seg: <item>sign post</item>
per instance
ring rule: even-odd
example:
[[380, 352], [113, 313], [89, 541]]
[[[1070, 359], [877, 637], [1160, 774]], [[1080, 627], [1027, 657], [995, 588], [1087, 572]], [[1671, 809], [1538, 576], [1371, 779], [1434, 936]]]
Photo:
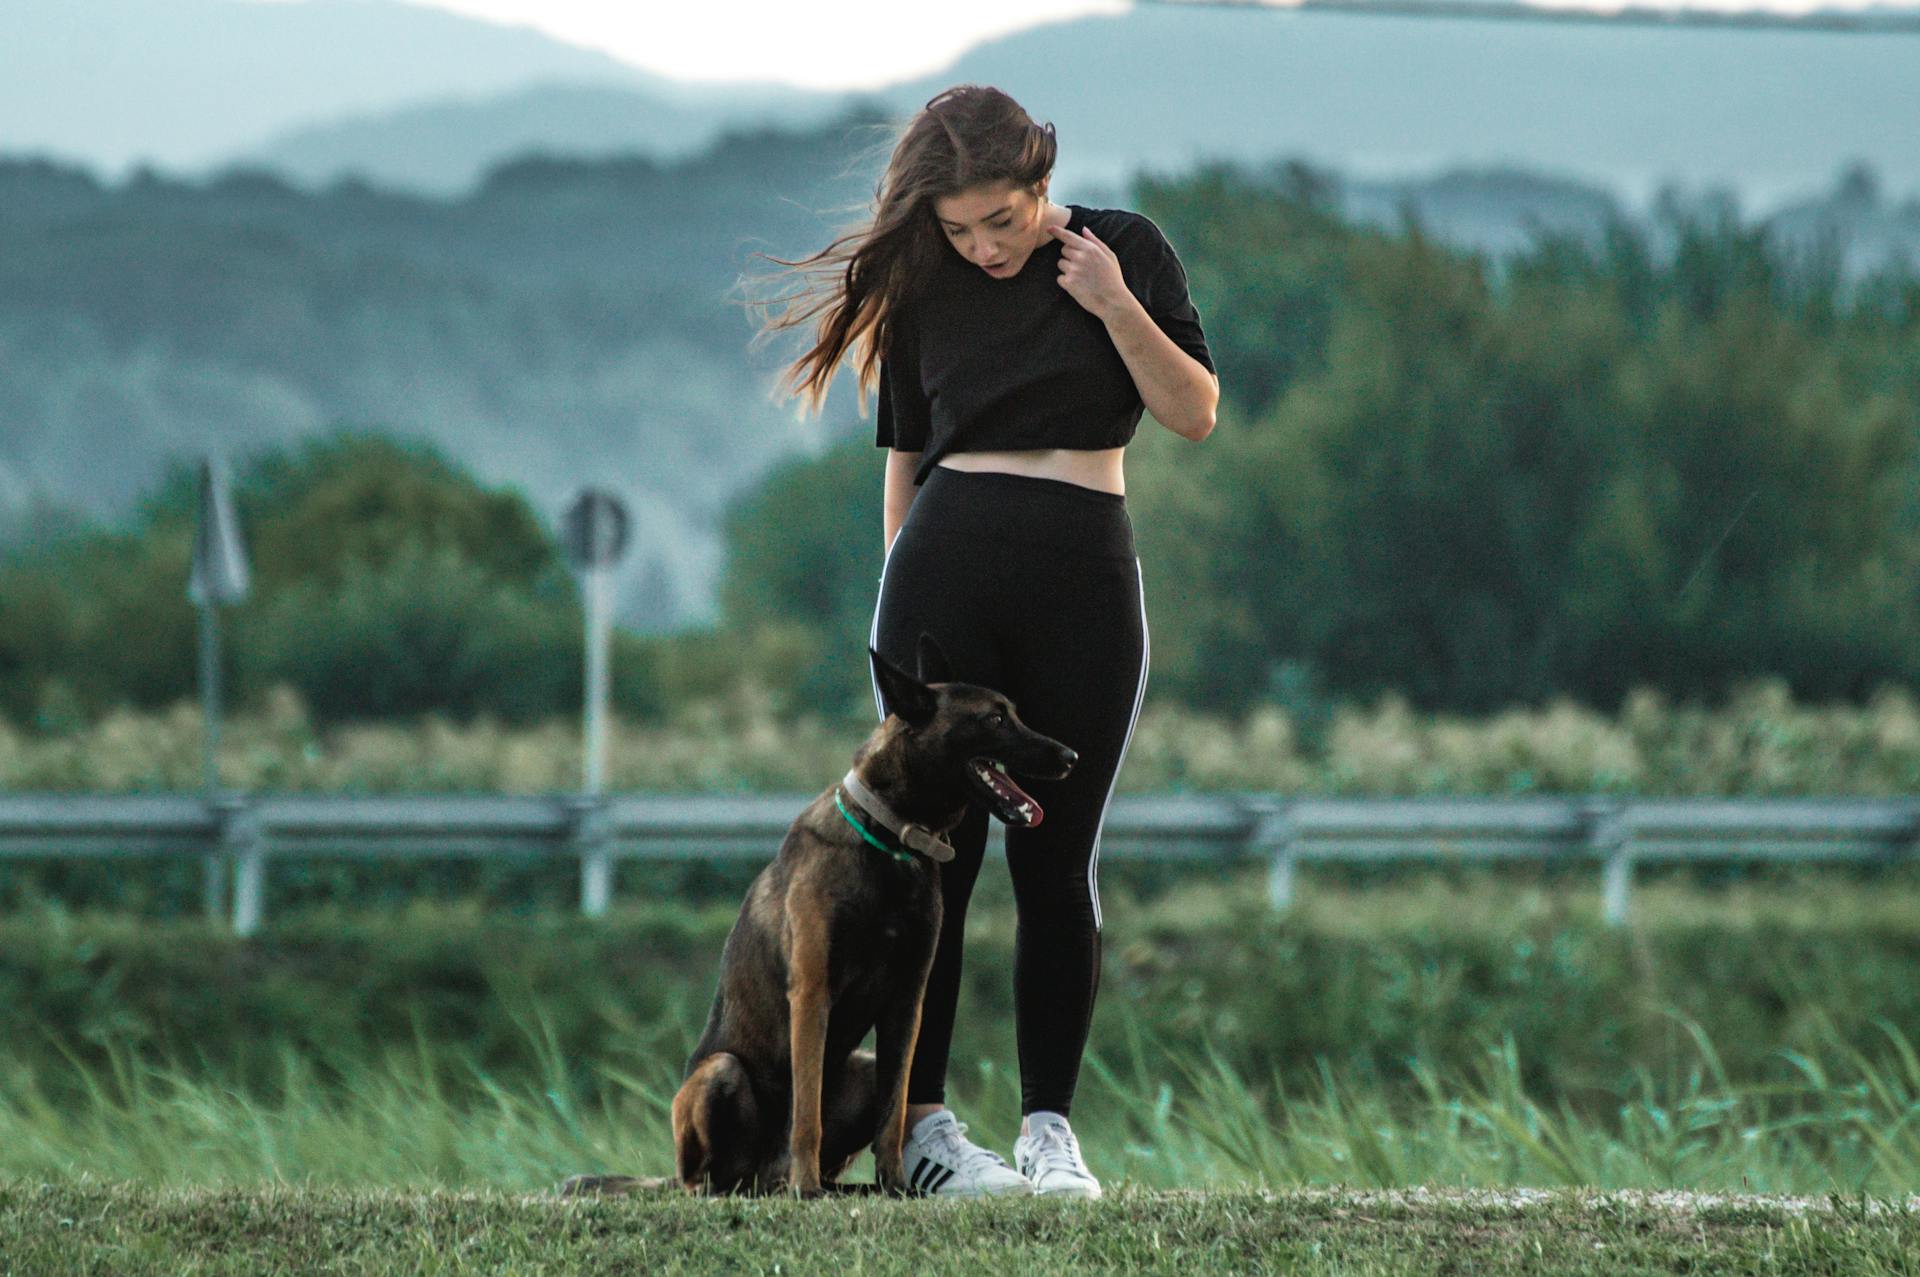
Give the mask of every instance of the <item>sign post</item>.
[[[599, 807], [604, 787], [612, 591], [612, 571], [626, 552], [630, 519], [619, 496], [601, 489], [586, 488], [577, 494], [565, 513], [562, 531], [563, 548], [573, 569], [582, 576], [586, 610], [584, 716], [584, 795], [590, 806]], [[582, 848], [582, 909], [591, 917], [605, 913], [611, 894], [612, 864], [603, 821], [588, 821], [581, 827], [597, 831], [590, 845]]]
[[[208, 804], [219, 806], [222, 800], [218, 768], [219, 735], [222, 713], [219, 625], [218, 606], [243, 601], [249, 590], [249, 570], [247, 554], [229, 492], [224, 463], [210, 454], [200, 462], [198, 516], [187, 595], [200, 611], [200, 681], [203, 703], [203, 788]], [[219, 852], [207, 856], [204, 880], [204, 903], [210, 919], [220, 916], [226, 864]]]

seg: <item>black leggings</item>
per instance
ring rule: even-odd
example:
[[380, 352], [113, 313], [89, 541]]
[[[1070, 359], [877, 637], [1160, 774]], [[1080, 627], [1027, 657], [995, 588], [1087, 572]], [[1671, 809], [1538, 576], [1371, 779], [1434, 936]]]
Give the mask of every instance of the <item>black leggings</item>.
[[[870, 640], [880, 655], [917, 674], [917, 634], [929, 631], [949, 658], [954, 679], [994, 688], [1010, 698], [1021, 721], [1077, 750], [1080, 759], [1066, 779], [1017, 778], [1044, 810], [1038, 827], [1006, 827], [1004, 844], [1017, 907], [1014, 990], [1023, 1115], [1039, 1110], [1069, 1113], [1101, 970], [1097, 864], [1100, 833], [1145, 691], [1149, 654], [1141, 572], [1124, 496], [1061, 480], [1001, 472], [966, 471], [934, 465], [885, 557]], [[944, 920], [929, 980], [908, 1086], [909, 1103], [941, 1103], [959, 986], [965, 913], [984, 854], [989, 813], [976, 801], [950, 837], [958, 854], [941, 868]], [[875, 707], [883, 720], [888, 712], [875, 679]]]

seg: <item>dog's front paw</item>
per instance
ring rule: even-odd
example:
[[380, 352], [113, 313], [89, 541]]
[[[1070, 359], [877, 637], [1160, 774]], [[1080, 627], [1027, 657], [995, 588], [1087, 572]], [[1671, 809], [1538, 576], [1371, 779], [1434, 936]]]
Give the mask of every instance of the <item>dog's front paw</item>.
[[891, 1196], [903, 1196], [910, 1195], [912, 1191], [908, 1183], [901, 1160], [897, 1158], [890, 1162], [876, 1160], [875, 1178], [877, 1187], [881, 1193]]

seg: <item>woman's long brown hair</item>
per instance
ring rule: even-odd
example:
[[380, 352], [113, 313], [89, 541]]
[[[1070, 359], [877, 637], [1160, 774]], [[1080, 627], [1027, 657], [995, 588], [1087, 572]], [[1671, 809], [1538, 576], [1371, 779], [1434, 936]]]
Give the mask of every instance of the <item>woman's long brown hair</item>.
[[775, 276], [801, 275], [801, 288], [756, 306], [787, 305], [755, 335], [756, 344], [776, 332], [815, 321], [816, 343], [785, 370], [783, 381], [788, 396], [804, 396], [807, 410], [818, 416], [835, 372], [846, 352], [864, 337], [857, 368], [857, 386], [863, 416], [866, 392], [874, 386], [899, 302], [929, 277], [941, 254], [953, 251], [944, 241], [932, 201], [985, 184], [1007, 182], [1031, 191], [1053, 171], [1057, 150], [1053, 125], [1038, 125], [1012, 97], [991, 86], [960, 83], [933, 97], [902, 126], [876, 190], [876, 208], [870, 220], [840, 235], [819, 252], [795, 262], [755, 253], [788, 269]]

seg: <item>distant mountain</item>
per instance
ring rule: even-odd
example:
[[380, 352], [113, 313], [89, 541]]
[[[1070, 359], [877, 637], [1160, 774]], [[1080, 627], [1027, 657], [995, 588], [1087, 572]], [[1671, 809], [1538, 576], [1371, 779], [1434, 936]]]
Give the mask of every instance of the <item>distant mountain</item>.
[[[1543, 231], [1566, 233], [1590, 241], [1600, 234], [1609, 218], [1622, 217], [1639, 225], [1655, 248], [1664, 250], [1658, 221], [1626, 207], [1604, 188], [1551, 175], [1498, 167], [1486, 169], [1458, 168], [1428, 179], [1399, 182], [1335, 181], [1339, 205], [1348, 219], [1398, 229], [1407, 213], [1415, 217], [1425, 233], [1453, 247], [1479, 251], [1497, 266], [1506, 255], [1525, 249]], [[1838, 249], [1842, 274], [1855, 280], [1872, 270], [1904, 262], [1920, 270], [1920, 195], [1897, 204], [1883, 197], [1878, 177], [1865, 165], [1850, 165], [1837, 174], [1830, 190], [1786, 204], [1760, 219], [1779, 246], [1804, 252], [1823, 245]]]
[[667, 161], [708, 147], [723, 129], [778, 118], [791, 127], [813, 123], [840, 109], [841, 97], [797, 90], [781, 95], [776, 106], [760, 93], [706, 104], [686, 104], [662, 94], [611, 87], [559, 83], [538, 85], [474, 101], [440, 101], [289, 130], [247, 151], [244, 163], [267, 168], [314, 189], [347, 175], [388, 188], [447, 195], [464, 194], [493, 165], [523, 153], [558, 150], [580, 158], [640, 152]]
[[1892, 191], [1920, 191], [1920, 36], [1866, 37], [1835, 33], [1474, 21], [1209, 6], [1155, 6], [1039, 27], [976, 46], [947, 69], [888, 89], [885, 101], [917, 105], [947, 83], [976, 80], [1001, 86], [1059, 129], [1065, 171], [1111, 175], [1136, 167], [1178, 169], [1203, 156], [1257, 163], [1294, 155], [1363, 179], [1427, 176], [1454, 167], [1522, 167], [1606, 185], [1642, 206], [1668, 181], [1729, 185], [1756, 212], [1824, 186], [1849, 159], [1870, 163]]
[[[1848, 162], [1869, 163], [1892, 191], [1920, 191], [1920, 89], [1913, 73], [1920, 36], [1867, 37], [1838, 33], [1474, 21], [1203, 6], [1155, 6], [1031, 28], [983, 43], [943, 70], [859, 96], [902, 116], [952, 82], [999, 84], [1060, 130], [1062, 181], [1119, 185], [1136, 168], [1178, 169], [1207, 156], [1254, 163], [1294, 156], [1365, 179], [1404, 179], [1459, 168], [1525, 168], [1602, 186], [1643, 208], [1665, 183], [1725, 186], [1758, 213], [1821, 189]], [[448, 194], [469, 188], [489, 161], [536, 144], [573, 154], [605, 154], [622, 145], [662, 155], [685, 153], [689, 141], [662, 140], [679, 127], [697, 144], [721, 125], [777, 113], [787, 124], [827, 118], [848, 96], [792, 91], [775, 107], [763, 97], [728, 98], [711, 85], [705, 105], [674, 104], [657, 88], [623, 111], [616, 90], [569, 97], [550, 87], [503, 102], [474, 101], [317, 126], [236, 158], [284, 165], [312, 181], [349, 170]]]
[[826, 93], [776, 85], [690, 83], [650, 74], [527, 28], [504, 27], [397, 0], [305, 0], [296, 4], [211, 0], [30, 0], [0, 6], [0, 46], [9, 50], [0, 84], [0, 144], [6, 151], [63, 154], [118, 173], [136, 156], [183, 174], [262, 165], [312, 187], [350, 174], [384, 186], [452, 196], [471, 190], [492, 163], [536, 150], [589, 157], [632, 151], [665, 158], [692, 153], [727, 127], [759, 121], [795, 127], [831, 117], [863, 98], [901, 115], [958, 80], [999, 84], [1060, 129], [1063, 183], [1119, 185], [1135, 169], [1180, 169], [1205, 156], [1257, 163], [1293, 156], [1370, 181], [1433, 176], [1445, 170], [1521, 168], [1602, 186], [1643, 207], [1665, 182], [1726, 186], [1758, 212], [1819, 192], [1845, 164], [1869, 164], [1893, 194], [1920, 192], [1920, 36], [1490, 21], [1246, 7], [1154, 5], [1036, 27], [981, 43], [944, 69], [867, 94]]
[[353, 182], [309, 194], [260, 171], [192, 184], [150, 174], [116, 187], [48, 162], [0, 162], [0, 503], [0, 542], [57, 524], [35, 504], [61, 506], [116, 524], [134, 511], [168, 464], [210, 450], [234, 457], [350, 424], [438, 442], [488, 483], [516, 487], [551, 519], [581, 483], [611, 485], [627, 495], [635, 523], [620, 619], [644, 631], [708, 616], [720, 567], [725, 503], [779, 460], [841, 438], [854, 423], [852, 379], [839, 377], [822, 419], [806, 419], [772, 394], [771, 371], [795, 352], [792, 339], [749, 349], [755, 326], [739, 276], [768, 272], [756, 250], [791, 259], [826, 242], [870, 191], [872, 174], [848, 168], [843, 127], [810, 134], [734, 133], [676, 164], [635, 156], [602, 161], [530, 156], [496, 170], [461, 200], [422, 198]]
[[1796, 201], [1776, 210], [1767, 221], [1780, 240], [1802, 246], [1829, 239], [1843, 246], [1848, 271], [1855, 274], [1893, 262], [1903, 262], [1920, 269], [1920, 195], [1911, 195], [1897, 203], [1883, 196], [1880, 179], [1866, 166], [1853, 166], [1841, 174], [1833, 190], [1825, 196]]
[[[79, 160], [118, 176], [139, 162], [189, 173], [260, 146], [296, 127], [456, 99], [484, 99], [548, 80], [623, 88], [696, 110], [712, 96], [625, 64], [598, 50], [566, 44], [529, 28], [498, 25], [399, 0], [302, 0], [298, 3], [267, 3], [256, 0], [9, 0], [0, 6], [0, 143], [8, 151]], [[770, 86], [760, 105], [781, 105], [786, 93]], [[753, 105], [752, 85], [727, 96]]]

